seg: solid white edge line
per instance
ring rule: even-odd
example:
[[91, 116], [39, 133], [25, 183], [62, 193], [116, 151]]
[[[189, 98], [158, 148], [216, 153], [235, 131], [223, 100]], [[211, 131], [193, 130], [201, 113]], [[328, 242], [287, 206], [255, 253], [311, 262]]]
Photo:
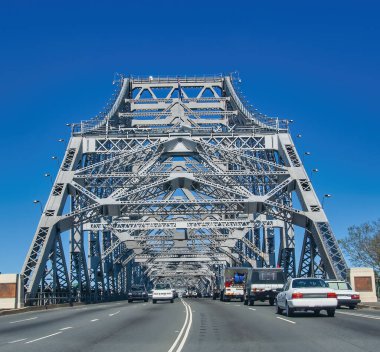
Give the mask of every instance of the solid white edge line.
[[295, 324], [297, 323], [295, 322], [281, 317], [276, 317], [276, 318], [290, 323]]
[[32, 343], [37, 341], [51, 337], [62, 333], [61, 330], [60, 332], [54, 333], [40, 338], [29, 341], [24, 344], [27, 344]]
[[21, 322], [33, 320], [39, 318], [37, 317], [34, 317], [26, 319], [10, 322], [8, 323], [12, 324]]
[[16, 343], [19, 342], [24, 341], [28, 338], [22, 338], [24, 339], [20, 339], [8, 342], [10, 344]]
[[189, 334], [192, 323], [192, 314], [190, 305], [188, 305], [189, 307], [190, 316], [189, 323], [188, 323], [186, 331], [182, 339], [181, 343], [178, 348], [176, 352], [181, 352], [184, 345], [186, 341]]
[[185, 307], [186, 315], [186, 316], [184, 324], [172, 346], [171, 347], [168, 352], [173, 352], [181, 337], [186, 327], [188, 321], [189, 315], [188, 309], [189, 311], [189, 309], [183, 299], [181, 297], [181, 301]]

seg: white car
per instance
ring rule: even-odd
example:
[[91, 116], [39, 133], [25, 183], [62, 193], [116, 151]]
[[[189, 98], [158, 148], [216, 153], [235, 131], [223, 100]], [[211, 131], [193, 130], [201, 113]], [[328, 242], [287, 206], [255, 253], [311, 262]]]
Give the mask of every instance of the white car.
[[280, 314], [285, 310], [287, 316], [292, 316], [295, 311], [314, 311], [314, 315], [319, 315], [321, 310], [326, 310], [329, 317], [334, 317], [336, 308], [338, 303], [337, 299], [337, 295], [333, 289], [329, 288], [324, 280], [316, 278], [294, 278], [288, 280], [284, 287], [283, 291], [277, 295], [277, 313]]
[[338, 303], [338, 308], [341, 306], [347, 306], [351, 309], [354, 309], [357, 305], [357, 304], [361, 302], [360, 298], [360, 294], [352, 289], [349, 283], [345, 282], [346, 281], [334, 280], [326, 280], [327, 285], [335, 291], [337, 295]]
[[166, 283], [158, 283], [154, 288], [152, 294], [152, 300], [153, 304], [156, 304], [158, 300], [159, 301], [170, 301], [170, 303], [174, 303], [174, 297], [173, 290], [170, 284]]

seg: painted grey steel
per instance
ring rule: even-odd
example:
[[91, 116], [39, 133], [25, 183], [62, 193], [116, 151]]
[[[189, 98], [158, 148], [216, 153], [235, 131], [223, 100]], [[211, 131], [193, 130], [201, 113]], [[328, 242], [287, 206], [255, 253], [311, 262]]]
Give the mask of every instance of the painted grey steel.
[[[219, 275], [222, 265], [244, 265], [256, 267], [281, 265], [288, 276], [311, 275], [342, 279], [346, 276], [346, 263], [290, 135], [287, 121], [269, 117], [249, 108], [240, 97], [236, 75], [198, 77], [119, 77], [115, 98], [106, 111], [93, 119], [72, 125], [72, 134], [64, 157], [39, 223], [23, 267], [27, 297], [31, 302], [38, 297], [68, 297], [72, 299], [101, 300], [124, 294], [131, 283], [143, 280], [187, 280], [207, 291]], [[295, 253], [295, 225], [306, 230], [297, 271]], [[63, 236], [69, 236], [70, 242], [67, 265], [62, 243]], [[295, 200], [300, 209], [294, 207]]]

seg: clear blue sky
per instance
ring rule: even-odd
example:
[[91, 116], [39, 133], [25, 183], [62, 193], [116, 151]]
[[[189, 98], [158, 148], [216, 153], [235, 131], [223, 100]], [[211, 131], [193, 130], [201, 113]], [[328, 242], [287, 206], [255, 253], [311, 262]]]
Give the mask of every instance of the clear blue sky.
[[318, 194], [330, 193], [334, 196], [326, 201], [326, 211], [338, 239], [345, 235], [348, 226], [379, 218], [380, 184], [379, 142], [380, 62], [380, 4], [376, 1], [214, 1], [179, 1], [110, 1], [104, 2], [64, 1], [58, 6], [52, 1], [26, 1], [2, 2], [0, 13], [0, 57], [1, 151], [1, 197], [0, 272], [19, 272], [38, 222], [39, 210], [33, 203], [34, 198], [45, 202], [49, 191], [50, 181], [42, 176], [46, 172], [56, 173], [57, 165], [51, 155], [62, 157], [66, 145], [56, 142], [60, 138], [69, 139], [69, 132], [65, 124], [94, 116], [111, 96], [113, 90], [112, 81], [114, 72], [146, 75], [227, 73], [238, 69], [243, 80], [243, 90], [250, 101], [264, 113], [294, 120], [292, 135], [302, 134], [302, 139], [296, 141], [299, 153], [312, 152], [305, 162], [308, 169], [317, 168], [321, 171], [312, 180]]

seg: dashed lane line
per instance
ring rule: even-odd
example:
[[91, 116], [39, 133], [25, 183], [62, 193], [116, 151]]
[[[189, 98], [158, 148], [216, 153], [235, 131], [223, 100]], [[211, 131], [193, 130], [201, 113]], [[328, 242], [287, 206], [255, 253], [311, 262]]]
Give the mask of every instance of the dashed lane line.
[[11, 344], [23, 341], [27, 340], [27, 338], [22, 338], [24, 339], [20, 339], [8, 342], [10, 344]]
[[95, 319], [91, 320], [91, 322], [94, 322], [100, 320], [98, 319]]
[[65, 327], [58, 330], [62, 331], [67, 330], [69, 329], [72, 329], [74, 327]]
[[290, 323], [295, 324], [297, 323], [295, 322], [281, 317], [276, 317], [276, 318]]
[[62, 331], [55, 333], [45, 336], [38, 338], [24, 343], [27, 344], [32, 343], [37, 341], [41, 341], [40, 340], [48, 338], [62, 333]]
[[34, 320], [38, 318], [39, 317], [34, 317], [30, 318], [21, 320], [15, 321], [10, 322], [10, 324], [11, 324], [27, 321]]
[[120, 313], [120, 311], [117, 311], [117, 312], [109, 314], [110, 317], [116, 315]]
[[255, 311], [257, 310], [253, 308], [249, 308], [249, 310]]
[[376, 316], [363, 314], [356, 313], [340, 312], [336, 311], [336, 313], [346, 315], [354, 316], [364, 318], [378, 320], [380, 320], [380, 316]]

